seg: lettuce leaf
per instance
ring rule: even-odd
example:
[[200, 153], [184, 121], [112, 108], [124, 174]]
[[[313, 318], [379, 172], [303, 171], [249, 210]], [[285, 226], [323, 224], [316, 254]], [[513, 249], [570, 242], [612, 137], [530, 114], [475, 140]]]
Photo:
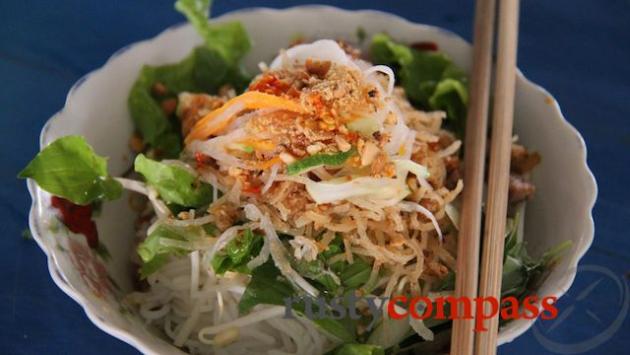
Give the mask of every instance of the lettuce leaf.
[[117, 199], [122, 193], [122, 185], [108, 175], [106, 158], [97, 155], [89, 144], [80, 136], [72, 135], [59, 138], [39, 152], [36, 156], [19, 174], [19, 178], [33, 178], [41, 188], [54, 195], [62, 197], [79, 205], [86, 205], [96, 201]]
[[254, 233], [250, 229], [246, 229], [240, 236], [231, 241], [220, 251], [215, 255], [211, 262], [212, 266], [216, 274], [222, 274], [228, 271], [237, 271], [241, 273], [249, 273], [249, 269], [246, 267], [248, 262], [260, 253], [264, 240], [262, 236]]
[[182, 148], [181, 138], [178, 132], [178, 128], [175, 121], [169, 118], [164, 112], [160, 106], [159, 102], [154, 99], [151, 93], [151, 88], [154, 83], [158, 82], [156, 75], [156, 67], [144, 66], [142, 69], [138, 78], [132, 87], [128, 100], [128, 107], [136, 129], [142, 137], [145, 143], [161, 151], [161, 155], [168, 158], [176, 158], [179, 154]]
[[156, 272], [164, 265], [168, 262], [169, 258], [169, 254], [165, 253], [163, 254], [159, 254], [154, 257], [149, 261], [142, 264], [139, 269], [139, 274], [141, 279], [145, 279], [152, 274]]
[[452, 62], [444, 53], [421, 51], [395, 42], [385, 34], [378, 34], [373, 37], [371, 47], [372, 60], [376, 63], [387, 65], [395, 69], [402, 85], [410, 101], [421, 108], [435, 110], [443, 110], [447, 112], [449, 123], [459, 136], [463, 136], [468, 98], [467, 79], [465, 73]]
[[185, 255], [191, 250], [184, 248], [163, 243], [164, 240], [170, 240], [188, 242], [207, 236], [202, 226], [183, 227], [161, 224], [141, 243], [137, 246], [137, 252], [143, 262], [140, 271], [141, 277], [144, 278], [156, 271], [168, 261], [169, 257]]
[[[240, 23], [234, 22], [210, 25], [207, 18], [210, 5], [209, 0], [178, 0], [175, 5], [176, 9], [185, 15], [204, 39], [205, 45], [195, 48], [192, 53], [178, 63], [159, 66], [144, 66], [132, 88], [128, 100], [128, 107], [136, 128], [146, 144], [158, 150], [162, 158], [177, 158], [182, 148], [182, 139], [178, 120], [174, 117], [169, 117], [162, 109], [158, 99], [174, 98], [178, 94], [185, 91], [215, 94], [225, 83], [231, 85], [238, 91], [242, 91], [250, 80], [240, 65], [239, 61], [251, 47], [246, 31]], [[162, 83], [168, 90], [168, 97], [154, 98], [151, 89], [155, 83]]]
[[218, 25], [212, 25], [207, 21], [210, 14], [211, 0], [177, 0], [174, 7], [180, 12], [186, 16], [189, 21], [195, 28], [199, 34], [204, 40], [207, 47], [220, 53], [227, 62], [238, 61], [249, 51], [251, 45], [246, 31], [240, 22], [229, 22]]
[[465, 118], [467, 113], [468, 95], [468, 91], [464, 81], [462, 81], [450, 78], [446, 78], [439, 82], [429, 100], [429, 104], [431, 108], [445, 111], [447, 113], [447, 117], [451, 118], [452, 127], [457, 134], [462, 137], [465, 130]]
[[141, 154], [135, 158], [135, 171], [143, 175], [149, 185], [153, 186], [158, 192], [160, 196], [165, 202], [187, 207], [199, 207], [209, 204], [212, 200], [212, 186], [199, 181], [197, 177], [187, 170], [181, 167], [152, 160]]
[[161, 66], [144, 66], [132, 88], [128, 100], [128, 106], [136, 128], [146, 143], [159, 150], [164, 158], [177, 158], [182, 148], [182, 142], [179, 124], [175, 118], [167, 116], [162, 109], [159, 102], [152, 96], [151, 89], [154, 84], [159, 82], [165, 85], [171, 94], [175, 94], [186, 91], [216, 93], [222, 85], [231, 84], [235, 89], [240, 90], [247, 85], [248, 77], [240, 68], [225, 61], [217, 51], [204, 47], [198, 47], [187, 57], [179, 63]]

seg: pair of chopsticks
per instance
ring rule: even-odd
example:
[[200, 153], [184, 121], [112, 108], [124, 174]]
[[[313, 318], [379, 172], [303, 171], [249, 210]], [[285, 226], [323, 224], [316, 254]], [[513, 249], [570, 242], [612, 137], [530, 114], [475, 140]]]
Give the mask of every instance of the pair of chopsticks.
[[[473, 61], [471, 81], [471, 96], [466, 127], [464, 163], [464, 190], [462, 200], [455, 293], [455, 297], [495, 297], [500, 300], [504, 239], [508, 197], [510, 157], [515, 87], [519, 0], [477, 0], [475, 11]], [[496, 355], [498, 324], [498, 315], [483, 322], [487, 331], [474, 333], [475, 319], [454, 319], [451, 346], [451, 355]], [[483, 247], [481, 264], [479, 260], [483, 189], [491, 80], [493, 41], [495, 34], [495, 13], [498, 26], [495, 80], [492, 116], [492, 127]], [[458, 315], [463, 315], [463, 309], [459, 309]]]

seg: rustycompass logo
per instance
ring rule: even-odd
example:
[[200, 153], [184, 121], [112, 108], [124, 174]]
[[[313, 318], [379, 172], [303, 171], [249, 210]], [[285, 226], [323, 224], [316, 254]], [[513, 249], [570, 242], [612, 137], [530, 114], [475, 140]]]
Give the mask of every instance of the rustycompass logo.
[[534, 295], [525, 297], [521, 300], [515, 297], [507, 297], [499, 299], [492, 297], [481, 297], [475, 298], [444, 296], [430, 298], [422, 296], [416, 297], [411, 297], [399, 295], [391, 298], [367, 297], [358, 297], [352, 293], [344, 297], [336, 297], [331, 299], [303, 297], [298, 296], [284, 299], [285, 309], [284, 318], [295, 318], [294, 310], [300, 310], [303, 315], [311, 320], [332, 319], [338, 320], [346, 318], [357, 320], [366, 315], [370, 316], [371, 321], [367, 326], [368, 331], [386, 314], [392, 319], [399, 320], [409, 318], [420, 320], [430, 319], [443, 320], [466, 319], [475, 319], [475, 332], [488, 331], [484, 324], [486, 319], [499, 316], [503, 320], [526, 319], [534, 319], [539, 317], [544, 320], [555, 319], [558, 315], [558, 311], [555, 305], [557, 298], [552, 296], [546, 297], [541, 297]]

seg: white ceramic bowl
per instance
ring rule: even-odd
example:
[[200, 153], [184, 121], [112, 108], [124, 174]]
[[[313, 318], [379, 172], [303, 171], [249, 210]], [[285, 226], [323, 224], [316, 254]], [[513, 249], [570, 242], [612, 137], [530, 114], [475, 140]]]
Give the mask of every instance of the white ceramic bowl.
[[[573, 240], [572, 247], [539, 290], [539, 294], [560, 296], [566, 292], [573, 281], [577, 264], [592, 242], [594, 229], [591, 212], [596, 196], [596, 183], [586, 163], [586, 148], [582, 137], [564, 118], [557, 103], [549, 93], [519, 74], [516, 86], [515, 131], [526, 146], [541, 153], [543, 161], [533, 174], [538, 193], [527, 208], [525, 234], [529, 250], [535, 255], [563, 240]], [[58, 225], [50, 208], [50, 196], [29, 180], [28, 185], [33, 201], [30, 216], [30, 227], [34, 237], [47, 255], [50, 273], [56, 284], [83, 307], [87, 315], [99, 328], [146, 353], [175, 353], [180, 352], [144, 326], [142, 321], [118, 301], [133, 288], [131, 264], [134, 213], [129, 209], [125, 198], [105, 205], [97, 223], [101, 239], [111, 253], [111, 259], [103, 260], [92, 252], [81, 237], [71, 235]], [[99, 154], [109, 156], [110, 172], [119, 176], [129, 165], [128, 140], [133, 129], [126, 102], [130, 88], [143, 64], [162, 64], [178, 61], [202, 41], [188, 24], [168, 29], [154, 38], [125, 47], [113, 55], [104, 66], [80, 79], [69, 92], [64, 108], [49, 120], [41, 134], [41, 148], [63, 135], [76, 134], [85, 136]], [[269, 61], [297, 32], [312, 38], [343, 38], [354, 40], [357, 27], [362, 26], [369, 35], [386, 30], [393, 38], [404, 42], [433, 41], [461, 67], [469, 71], [471, 64], [471, 45], [459, 37], [439, 28], [412, 23], [390, 14], [373, 11], [348, 11], [322, 6], [304, 6], [284, 10], [256, 9], [241, 10], [222, 16], [213, 21], [239, 20], [246, 26], [254, 46], [244, 62], [255, 73], [258, 61]], [[520, 320], [508, 323], [500, 332], [499, 343], [509, 342], [528, 329], [534, 321]]]

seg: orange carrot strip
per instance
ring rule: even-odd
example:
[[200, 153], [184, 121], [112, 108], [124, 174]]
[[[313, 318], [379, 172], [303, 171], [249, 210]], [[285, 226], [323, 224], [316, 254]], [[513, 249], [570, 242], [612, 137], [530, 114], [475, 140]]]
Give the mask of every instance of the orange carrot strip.
[[253, 109], [276, 108], [296, 112], [304, 112], [303, 107], [297, 102], [284, 98], [272, 95], [254, 91], [249, 91], [230, 100], [218, 109], [214, 110], [206, 115], [198, 121], [185, 139], [186, 145], [194, 140], [204, 139], [219, 132], [230, 124], [234, 118], [227, 119], [214, 125], [209, 124], [215, 119], [230, 108], [236, 105], [243, 105], [243, 109]]

